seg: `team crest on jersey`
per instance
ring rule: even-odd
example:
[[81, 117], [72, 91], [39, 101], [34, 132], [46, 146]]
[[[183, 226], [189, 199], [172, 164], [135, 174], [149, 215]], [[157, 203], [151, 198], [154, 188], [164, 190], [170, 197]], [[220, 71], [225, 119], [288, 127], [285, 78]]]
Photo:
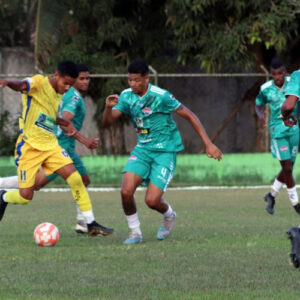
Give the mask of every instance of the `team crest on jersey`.
[[148, 116], [152, 114], [152, 112], [151, 108], [146, 107], [142, 109], [142, 111], [144, 114], [144, 115]]
[[280, 151], [284, 152], [288, 151], [288, 146], [281, 146], [280, 149]]
[[131, 155], [128, 160], [130, 161], [134, 161], [138, 159], [137, 158], [135, 155]]
[[69, 157], [68, 152], [67, 154], [66, 150], [62, 150], [61, 152], [64, 157]]

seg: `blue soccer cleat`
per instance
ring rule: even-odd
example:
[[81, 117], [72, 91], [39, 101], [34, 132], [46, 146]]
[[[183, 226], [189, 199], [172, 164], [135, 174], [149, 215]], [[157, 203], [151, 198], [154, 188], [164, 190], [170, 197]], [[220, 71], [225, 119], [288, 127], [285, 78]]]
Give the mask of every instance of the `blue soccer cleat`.
[[163, 240], [167, 238], [170, 234], [172, 231], [173, 227], [175, 223], [176, 218], [176, 214], [174, 211], [171, 216], [172, 217], [166, 218], [164, 218], [163, 223], [159, 229], [157, 233], [157, 239], [159, 240]]

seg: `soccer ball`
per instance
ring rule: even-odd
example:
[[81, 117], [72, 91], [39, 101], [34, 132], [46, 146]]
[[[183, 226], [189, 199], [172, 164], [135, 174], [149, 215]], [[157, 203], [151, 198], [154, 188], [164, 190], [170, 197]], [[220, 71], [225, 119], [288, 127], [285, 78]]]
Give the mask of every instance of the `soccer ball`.
[[56, 244], [59, 240], [59, 232], [57, 227], [53, 224], [48, 222], [46, 222], [39, 224], [35, 229], [33, 234], [33, 238], [35, 242], [38, 246], [45, 246], [43, 247], [55, 246]]

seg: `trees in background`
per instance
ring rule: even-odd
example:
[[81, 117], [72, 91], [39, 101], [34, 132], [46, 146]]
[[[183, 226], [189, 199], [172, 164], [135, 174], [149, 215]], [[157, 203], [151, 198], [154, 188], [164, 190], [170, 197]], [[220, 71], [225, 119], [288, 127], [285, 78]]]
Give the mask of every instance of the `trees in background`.
[[[227, 72], [254, 70], [261, 72], [261, 65], [268, 66], [271, 58], [276, 54], [284, 57], [290, 65], [298, 58], [299, 36], [299, 20], [300, 2], [295, 0], [276, 0], [272, 1], [250, 0], [163, 0], [159, 1], [151, 0], [76, 0], [1, 0], [0, 5], [0, 14], [2, 18], [2, 25], [0, 29], [0, 46], [11, 46], [22, 45], [31, 47], [35, 53], [35, 64], [45, 72], [53, 72], [58, 61], [66, 58], [89, 64], [92, 73], [126, 73], [126, 67], [131, 59], [139, 57], [158, 67], [160, 72], [181, 65], [195, 64], [209, 72], [220, 70]], [[123, 126], [119, 123], [115, 128], [103, 131], [100, 125], [105, 96], [111, 93], [120, 92], [127, 84], [124, 78], [93, 79], [91, 86], [90, 93], [97, 105], [95, 116], [102, 136], [101, 153], [119, 153], [124, 151]], [[245, 95], [241, 95], [241, 99], [249, 99]]]

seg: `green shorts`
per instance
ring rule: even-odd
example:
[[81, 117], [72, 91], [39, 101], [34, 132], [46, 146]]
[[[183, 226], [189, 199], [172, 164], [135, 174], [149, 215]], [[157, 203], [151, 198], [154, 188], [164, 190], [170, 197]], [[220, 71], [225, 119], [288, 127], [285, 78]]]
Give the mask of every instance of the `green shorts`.
[[139, 176], [144, 180], [142, 185], [148, 185], [150, 182], [158, 187], [165, 192], [167, 187], [174, 175], [176, 167], [176, 160], [177, 152], [166, 152], [152, 151], [136, 147], [131, 153], [129, 158], [122, 172], [130, 172], [134, 173]]
[[298, 151], [299, 141], [299, 133], [297, 130], [297, 134], [281, 138], [271, 139], [271, 149], [272, 155], [280, 161], [289, 160], [293, 162], [295, 162]]
[[[87, 174], [87, 170], [84, 164], [78, 154], [74, 152], [69, 153], [68, 151], [68, 153], [70, 157], [73, 161], [74, 165], [76, 169], [79, 173], [80, 175], [84, 175]], [[49, 181], [51, 181], [55, 179], [58, 175], [59, 174], [54, 173], [47, 176], [46, 176]]]

